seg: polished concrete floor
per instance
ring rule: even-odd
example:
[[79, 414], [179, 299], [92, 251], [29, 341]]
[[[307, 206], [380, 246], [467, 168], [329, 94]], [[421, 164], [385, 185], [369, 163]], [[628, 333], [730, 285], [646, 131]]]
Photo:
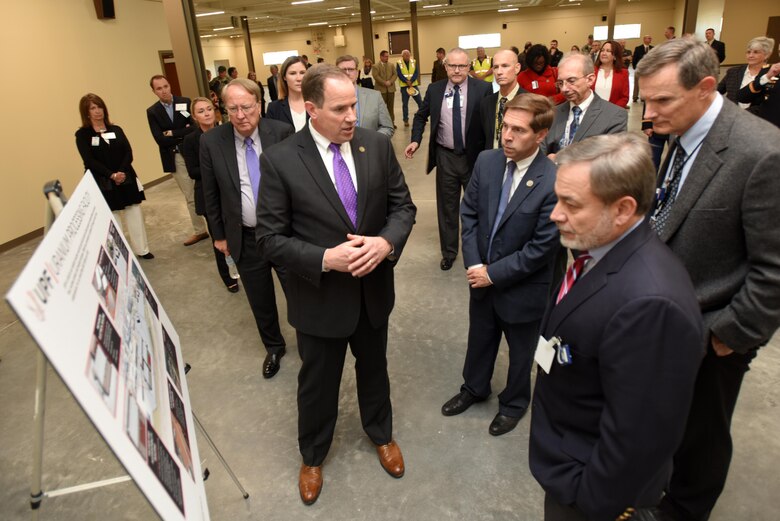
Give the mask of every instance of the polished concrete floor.
[[[527, 461], [529, 416], [511, 433], [496, 439], [486, 431], [498, 407], [495, 396], [457, 417], [445, 418], [438, 412], [442, 403], [458, 391], [466, 345], [468, 292], [460, 260], [450, 272], [439, 271], [433, 176], [424, 175], [425, 144], [412, 161], [400, 159], [418, 211], [417, 224], [396, 270], [397, 303], [391, 319], [388, 354], [394, 408], [395, 436], [405, 455], [407, 471], [403, 479], [393, 480], [381, 469], [372, 446], [360, 428], [351, 360], [345, 365], [336, 437], [324, 467], [325, 485], [318, 503], [306, 508], [298, 497], [297, 474], [300, 463], [296, 435], [296, 380], [299, 363], [293, 330], [283, 321], [289, 351], [277, 377], [265, 381], [260, 374], [264, 355], [244, 293], [229, 294], [216, 275], [211, 248], [206, 240], [189, 248], [180, 244], [189, 231], [183, 199], [172, 180], [149, 189], [143, 206], [154, 259], [141, 264], [181, 338], [184, 359], [194, 367], [188, 377], [193, 408], [251, 496], [245, 501], [206, 443], [199, 436], [200, 458], [212, 473], [205, 485], [213, 520], [472, 520], [476, 521], [539, 520], [542, 515], [542, 491], [530, 474]], [[735, 455], [729, 482], [711, 520], [777, 520], [773, 498], [780, 485], [780, 350], [780, 337], [776, 337], [759, 355], [746, 379], [734, 419]], [[36, 346], [7, 305], [0, 310], [0, 520], [27, 519], [32, 446], [31, 442]], [[51, 490], [122, 475], [124, 471], [54, 373], [50, 372], [47, 401], [43, 488]], [[149, 520], [157, 517], [135, 486], [129, 482], [95, 490], [44, 500], [40, 518], [54, 520]], [[0, 290], [5, 292], [34, 249], [36, 240], [0, 255]], [[401, 123], [399, 98], [396, 102], [398, 130], [393, 141], [400, 158], [411, 133]], [[502, 389], [508, 358], [502, 348], [494, 378], [494, 389]], [[639, 106], [631, 107], [630, 128], [639, 128]], [[285, 320], [285, 304], [280, 296], [280, 313]]]

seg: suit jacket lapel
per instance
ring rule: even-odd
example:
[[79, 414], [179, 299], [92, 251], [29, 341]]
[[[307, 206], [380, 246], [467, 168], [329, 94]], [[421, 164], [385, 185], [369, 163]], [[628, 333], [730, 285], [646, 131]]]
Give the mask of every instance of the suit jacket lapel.
[[[221, 137], [222, 143], [221, 147], [227, 167], [230, 179], [239, 195], [239, 202], [240, 200], [240, 177], [236, 153], [237, 154], [233, 125], [228, 123], [225, 126], [227, 130], [223, 132]], [[216, 129], [211, 130], [216, 132]]]
[[494, 226], [500, 200], [501, 190], [503, 182], [503, 174], [506, 169], [506, 156], [502, 153], [500, 154], [495, 154], [495, 163], [491, 166], [490, 171], [493, 175], [488, 180], [488, 206], [489, 230], [492, 231]]
[[581, 141], [587, 134], [590, 127], [596, 120], [600, 114], [601, 110], [600, 98], [593, 92], [594, 99], [583, 117], [575, 134], [573, 141], [576, 142]]
[[565, 134], [565, 129], [571, 103], [567, 101], [560, 105], [554, 119], [553, 126], [551, 129], [549, 134], [555, 139], [554, 144], [556, 147]]
[[473, 82], [471, 77], [468, 77], [467, 80], [468, 89], [467, 102], [467, 106], [466, 123], [465, 127], [467, 132], [470, 127], [472, 116], [478, 105], [479, 105], [480, 99], [477, 95], [477, 84], [475, 79]]
[[370, 153], [363, 144], [362, 138], [361, 140], [357, 129], [353, 138], [350, 144], [351, 148], [351, 152], [355, 165], [356, 170], [357, 190], [358, 204], [356, 229], [359, 230], [365, 213], [368, 201], [369, 190], [368, 189], [369, 171], [368, 157]]
[[[321, 158], [319, 151], [307, 126], [298, 133], [301, 137], [298, 143], [299, 149], [299, 156], [304, 165], [316, 184], [323, 193], [328, 201], [349, 229], [354, 230], [354, 227], [346, 211], [335, 187]], [[360, 216], [360, 207], [359, 205], [358, 216]], [[360, 181], [358, 184], [358, 191], [360, 188]], [[353, 149], [353, 157], [355, 153]]]

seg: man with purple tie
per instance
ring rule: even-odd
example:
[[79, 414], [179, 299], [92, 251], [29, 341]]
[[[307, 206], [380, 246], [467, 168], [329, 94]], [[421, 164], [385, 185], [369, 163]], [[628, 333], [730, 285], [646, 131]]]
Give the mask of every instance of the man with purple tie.
[[302, 501], [309, 506], [318, 499], [322, 486], [322, 465], [331, 445], [338, 412], [339, 388], [348, 344], [354, 356], [359, 408], [363, 429], [375, 446], [382, 467], [393, 477], [402, 478], [405, 468], [402, 454], [392, 434], [392, 411], [386, 355], [388, 320], [394, 304], [393, 271], [413, 226], [416, 210], [388, 136], [356, 126], [356, 98], [354, 85], [347, 74], [333, 65], [317, 64], [307, 72], [302, 87], [309, 123], [291, 138], [264, 153], [261, 159], [262, 180], [257, 215], [257, 238], [261, 255], [287, 268], [288, 321], [295, 329], [302, 363], [298, 379], [298, 438], [302, 461], [299, 477], [299, 490]]

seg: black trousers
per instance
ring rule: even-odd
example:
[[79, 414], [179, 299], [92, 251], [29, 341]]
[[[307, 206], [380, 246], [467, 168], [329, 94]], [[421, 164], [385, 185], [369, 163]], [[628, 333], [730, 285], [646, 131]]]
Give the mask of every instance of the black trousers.
[[298, 433], [299, 447], [305, 466], [321, 466], [331, 446], [338, 413], [339, 392], [347, 345], [354, 354], [358, 402], [363, 429], [374, 444], [383, 445], [392, 441], [392, 412], [386, 354], [387, 340], [387, 324], [375, 329], [370, 323], [363, 305], [356, 330], [347, 338], [323, 338], [297, 332], [298, 347], [302, 362], [298, 378]]
[[544, 521], [588, 521], [587, 516], [575, 506], [565, 505], [559, 503], [548, 494], [545, 494], [544, 505]]
[[755, 352], [744, 354], [734, 353], [725, 357], [718, 357], [710, 346], [698, 372], [691, 409], [689, 415], [683, 440], [674, 457], [674, 469], [668, 490], [660, 506], [676, 520], [694, 521], [707, 520], [725, 484], [732, 454], [732, 442], [730, 432], [731, 420], [744, 376], [749, 369], [750, 362], [755, 356]]
[[468, 346], [463, 372], [464, 383], [462, 389], [481, 399], [487, 398], [491, 392], [491, 381], [502, 334], [506, 337], [509, 348], [509, 365], [505, 389], [499, 394], [499, 414], [519, 418], [528, 407], [531, 395], [530, 376], [534, 353], [539, 333], [540, 320], [515, 324], [507, 323], [500, 318], [494, 308], [493, 293], [489, 287], [487, 293], [482, 300], [471, 298], [469, 305], [469, 323]]
[[470, 180], [472, 169], [465, 154], [457, 154], [446, 148], [436, 145], [436, 184], [437, 212], [441, 254], [444, 259], [454, 260], [457, 256], [459, 248], [460, 231], [459, 230], [461, 197]]
[[269, 262], [261, 257], [257, 248], [254, 228], [243, 227], [241, 254], [236, 264], [263, 343], [268, 353], [272, 354], [280, 352], [286, 345], [280, 329], [271, 268], [275, 269], [284, 290], [286, 280], [286, 272], [282, 268], [274, 266]]

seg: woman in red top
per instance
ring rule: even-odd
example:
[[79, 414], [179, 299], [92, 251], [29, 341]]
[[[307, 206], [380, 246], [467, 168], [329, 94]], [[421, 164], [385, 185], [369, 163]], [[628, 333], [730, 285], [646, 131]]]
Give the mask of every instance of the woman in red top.
[[627, 108], [629, 97], [629, 77], [628, 72], [623, 66], [623, 48], [617, 42], [610, 40], [603, 43], [595, 68], [595, 82], [592, 88], [600, 97], [622, 108]]
[[556, 86], [557, 76], [557, 68], [549, 66], [550, 60], [549, 50], [544, 45], [538, 44], [533, 46], [526, 52], [526, 63], [528, 68], [519, 73], [517, 77], [517, 81], [521, 88], [533, 93], [542, 95], [548, 97], [551, 101], [557, 105], [565, 101], [565, 97], [559, 92]]

